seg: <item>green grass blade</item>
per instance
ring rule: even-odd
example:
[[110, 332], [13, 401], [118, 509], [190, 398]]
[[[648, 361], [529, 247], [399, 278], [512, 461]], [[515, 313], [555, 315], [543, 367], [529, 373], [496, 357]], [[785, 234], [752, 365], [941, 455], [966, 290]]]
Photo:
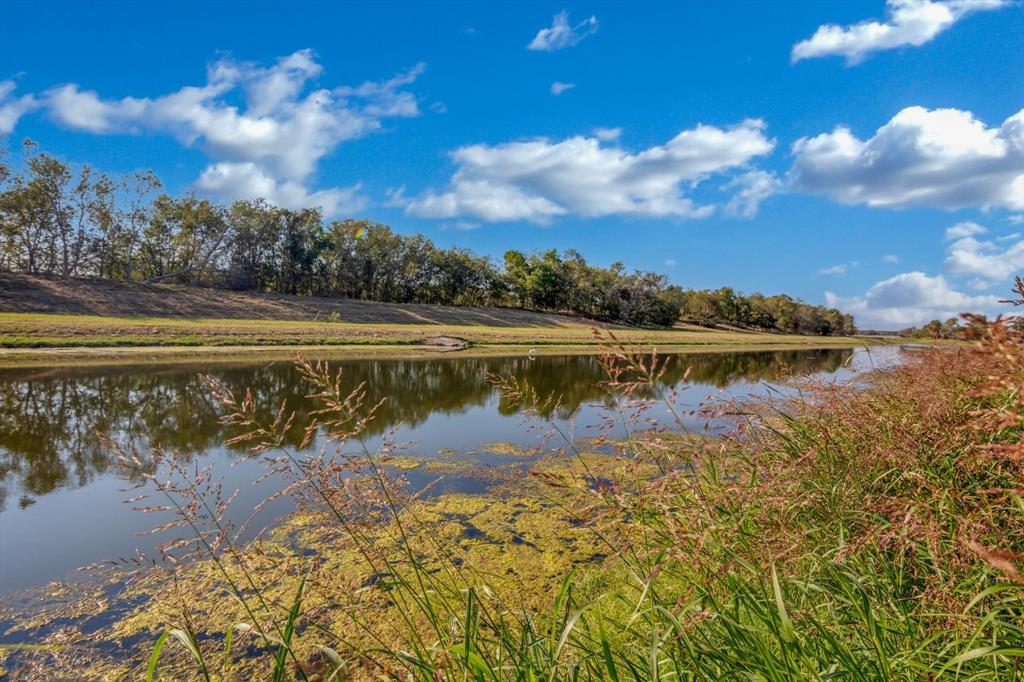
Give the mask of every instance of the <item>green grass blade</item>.
[[173, 628], [168, 631], [169, 635], [174, 637], [183, 644], [190, 653], [199, 666], [203, 675], [206, 680], [210, 679], [209, 672], [196, 638], [192, 632], [177, 628]]
[[780, 584], [775, 566], [773, 565], [771, 570], [772, 584], [776, 606], [780, 623], [781, 632], [783, 639], [787, 642], [793, 642], [797, 641], [795, 629], [786, 609]]
[[464, 664], [468, 665], [469, 654], [472, 650], [472, 635], [473, 637], [472, 624], [473, 602], [474, 591], [471, 586], [468, 591], [464, 625]]
[[598, 614], [598, 630], [604, 663], [610, 679], [614, 682], [619, 682], [618, 672], [604, 626], [604, 619]]
[[469, 670], [474, 672], [479, 679], [486, 679], [497, 680], [499, 678], [484, 659], [480, 655], [475, 652], [469, 652], [468, 656], [464, 657], [465, 651], [465, 647], [458, 645], [453, 645], [448, 651], [457, 657], [461, 660], [465, 660], [467, 666]]
[[[302, 578], [290, 611], [283, 635], [283, 639], [278, 648], [272, 678], [274, 682], [282, 682], [286, 666], [287, 657], [296, 621], [300, 612], [304, 589], [306, 582], [306, 577]], [[299, 674], [305, 679], [305, 673], [299, 669]]]
[[159, 658], [163, 648], [170, 636], [170, 632], [164, 632], [158, 639], [148, 662], [146, 680], [148, 682], [153, 682], [155, 679], [155, 675]]

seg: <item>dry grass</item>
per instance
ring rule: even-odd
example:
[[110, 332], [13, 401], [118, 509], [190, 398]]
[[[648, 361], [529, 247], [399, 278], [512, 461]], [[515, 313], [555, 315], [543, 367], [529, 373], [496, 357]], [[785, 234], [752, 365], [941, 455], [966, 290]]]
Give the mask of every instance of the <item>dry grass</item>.
[[172, 284], [148, 284], [98, 279], [78, 279], [68, 280], [31, 276], [18, 273], [0, 272], [0, 313], [66, 314], [103, 317], [170, 318], [188, 319], [309, 321], [335, 319], [358, 324], [474, 325], [524, 327], [553, 327], [577, 324], [580, 318], [509, 308], [463, 307], [411, 304], [393, 304], [351, 300], [224, 290]]
[[[590, 330], [594, 323], [581, 317], [506, 308], [484, 308], [394, 304], [206, 289], [167, 284], [151, 285], [100, 280], [63, 281], [0, 272], [0, 348], [28, 349], [51, 348], [327, 346], [393, 346], [421, 344], [432, 337], [451, 336], [464, 339], [475, 345], [542, 346], [595, 346]], [[727, 346], [853, 345], [854, 340], [712, 329], [681, 325], [671, 330], [616, 329], [624, 341], [651, 346]]]
[[[219, 319], [124, 318], [78, 315], [0, 313], [0, 348], [55, 348], [66, 347], [89, 348], [128, 346], [237, 346], [417, 345], [437, 336], [450, 336], [468, 340], [472, 345], [543, 346], [585, 345], [596, 348], [589, 323], [579, 322], [557, 326], [512, 327], [508, 326], [412, 324], [362, 324], [347, 322]], [[842, 337], [818, 337], [714, 330], [694, 327], [669, 330], [616, 330], [624, 341], [651, 346], [802, 346], [809, 347], [848, 346], [864, 342]]]

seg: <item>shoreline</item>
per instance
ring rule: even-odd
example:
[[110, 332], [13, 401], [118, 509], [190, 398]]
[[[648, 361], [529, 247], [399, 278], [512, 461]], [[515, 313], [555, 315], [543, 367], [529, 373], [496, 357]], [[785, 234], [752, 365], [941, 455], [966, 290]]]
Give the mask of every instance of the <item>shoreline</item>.
[[[537, 355], [596, 355], [603, 351], [597, 344], [551, 344], [535, 345], [510, 343], [474, 345], [461, 350], [450, 350], [432, 346], [408, 344], [268, 345], [207, 346], [122, 346], [43, 348], [0, 348], [0, 368], [90, 366], [140, 364], [183, 364], [191, 361], [218, 362], [290, 361], [300, 354], [305, 357], [324, 360], [391, 359], [422, 359], [486, 357], [507, 357]], [[905, 340], [888, 340], [843, 338], [822, 342], [808, 336], [805, 343], [788, 342], [776, 343], [681, 343], [656, 345], [660, 354], [680, 354], [726, 352], [762, 352], [899, 345]]]
[[453, 354], [459, 356], [549, 354], [597, 354], [610, 342], [667, 353], [832, 348], [900, 344], [906, 339], [850, 336], [814, 336], [741, 329], [704, 327], [681, 323], [671, 328], [623, 327], [548, 315], [544, 324], [513, 319], [483, 324], [377, 321], [355, 322], [275, 319], [196, 318], [24, 313], [0, 313], [0, 367], [138, 362], [170, 362], [200, 358], [204, 360], [291, 358], [298, 354], [326, 358], [419, 358]]

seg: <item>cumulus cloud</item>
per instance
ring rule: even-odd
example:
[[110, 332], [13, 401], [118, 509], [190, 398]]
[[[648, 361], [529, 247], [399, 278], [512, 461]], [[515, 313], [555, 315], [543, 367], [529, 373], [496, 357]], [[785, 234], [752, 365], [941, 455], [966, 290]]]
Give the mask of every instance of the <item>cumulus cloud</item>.
[[554, 16], [552, 26], [540, 30], [529, 44], [526, 49], [537, 51], [553, 51], [577, 45], [581, 40], [597, 32], [598, 22], [594, 15], [574, 26], [570, 25], [568, 11], [564, 10]]
[[574, 83], [568, 83], [557, 81], [550, 86], [550, 90], [551, 94], [557, 96], [568, 90], [572, 89], [576, 87]]
[[360, 185], [343, 188], [335, 188], [313, 191], [308, 190], [302, 183], [291, 180], [279, 180], [269, 176], [257, 164], [250, 162], [237, 163], [223, 162], [207, 166], [195, 183], [196, 189], [203, 194], [226, 200], [263, 198], [274, 205], [293, 208], [319, 207], [328, 215], [351, 214], [366, 208], [367, 200], [359, 194]]
[[972, 277], [971, 287], [975, 289], [986, 289], [998, 284], [1009, 283], [1013, 276], [1024, 273], [1024, 241], [1017, 236], [1017, 240], [1005, 247], [988, 240], [978, 240], [971, 236], [963, 236], [948, 247], [948, 254], [944, 262], [944, 268], [953, 274]]
[[[119, 100], [103, 101], [94, 91], [82, 91], [77, 85], [68, 84], [47, 90], [42, 96], [51, 118], [64, 126], [96, 134], [108, 134], [121, 132], [138, 133], [142, 128], [149, 127], [141, 121], [151, 107], [151, 100], [129, 97]], [[172, 109], [185, 111], [198, 104], [200, 100], [218, 94], [215, 88], [190, 88], [187, 94], [179, 92], [173, 100], [165, 100], [160, 108], [166, 114]]]
[[944, 320], [964, 312], [972, 312], [990, 314], [1002, 308], [998, 297], [989, 295], [972, 296], [953, 289], [942, 276], [931, 277], [921, 272], [908, 272], [874, 284], [863, 296], [841, 297], [828, 290], [825, 295], [827, 305], [853, 315], [858, 326], [862, 328], [896, 329], [913, 325], [918, 326], [934, 319]]
[[[268, 66], [224, 58], [209, 65], [204, 86], [188, 86], [159, 97], [106, 99], [73, 83], [46, 90], [39, 98], [49, 115], [63, 126], [96, 134], [132, 134], [154, 132], [172, 135], [186, 146], [198, 146], [212, 159], [195, 184], [196, 189], [228, 200], [258, 195], [289, 209], [319, 204], [329, 215], [362, 204], [353, 187], [314, 190], [308, 187], [320, 161], [342, 143], [380, 130], [383, 119], [419, 116], [420, 112], [415, 96], [405, 89], [424, 71], [422, 63], [386, 81], [334, 88], [309, 87], [324, 71], [311, 50], [300, 50]], [[239, 94], [244, 106], [236, 104]]]
[[799, 139], [793, 146], [794, 162], [789, 172], [790, 181], [796, 189], [829, 195], [843, 203], [896, 208], [928, 206], [950, 209], [969, 207], [1000, 207], [1018, 211], [1024, 208], [1024, 169], [1020, 163], [1024, 152], [1024, 110], [1012, 115], [998, 127], [988, 127], [970, 112], [953, 109], [931, 110], [916, 106], [903, 109], [868, 140], [860, 140], [846, 127], [837, 127], [833, 132]]
[[634, 154], [617, 147], [605, 146], [595, 137], [578, 136], [559, 141], [540, 139], [494, 145], [479, 144], [456, 149], [451, 155], [458, 168], [445, 191], [430, 191], [407, 203], [406, 212], [420, 216], [440, 218], [471, 216], [487, 221], [526, 220], [541, 224], [568, 213], [591, 218], [610, 215], [636, 215], [660, 217], [699, 218], [713, 213], [714, 205], [698, 205], [681, 191], [683, 185], [692, 187], [712, 175], [745, 168], [749, 160], [772, 151], [775, 142], [766, 137], [763, 121], [750, 119], [730, 128], [701, 125], [681, 132], [667, 143]]
[[452, 191], [439, 194], [430, 193], [406, 205], [406, 212], [423, 217], [434, 218], [450, 218], [462, 215], [474, 216], [488, 222], [523, 220], [544, 224], [554, 217], [564, 215], [569, 211], [544, 197], [530, 195], [514, 186], [493, 183], [486, 180], [473, 180], [463, 177], [453, 184]]
[[25, 114], [39, 107], [41, 103], [31, 94], [15, 97], [14, 92], [16, 85], [13, 80], [2, 80], [0, 84], [0, 135], [10, 134], [14, 129], [19, 119]]
[[845, 57], [847, 65], [853, 65], [859, 63], [872, 53], [907, 46], [920, 46], [930, 41], [964, 17], [974, 12], [996, 9], [1008, 5], [1008, 0], [888, 0], [886, 21], [868, 20], [845, 27], [832, 24], [820, 26], [811, 38], [798, 42], [792, 49], [791, 58], [794, 63], [803, 59], [833, 56]]
[[745, 218], [751, 218], [756, 216], [763, 201], [781, 191], [783, 184], [775, 174], [760, 170], [751, 170], [735, 178], [724, 186], [724, 189], [739, 189], [730, 199], [724, 208], [727, 215]]
[[951, 240], [974, 236], [987, 232], [986, 228], [976, 223], [969, 221], [965, 221], [949, 227], [945, 231], [945, 240]]
[[899, 262], [899, 256], [894, 254], [886, 254], [882, 256], [882, 261], [886, 263], [892, 263], [894, 264]]

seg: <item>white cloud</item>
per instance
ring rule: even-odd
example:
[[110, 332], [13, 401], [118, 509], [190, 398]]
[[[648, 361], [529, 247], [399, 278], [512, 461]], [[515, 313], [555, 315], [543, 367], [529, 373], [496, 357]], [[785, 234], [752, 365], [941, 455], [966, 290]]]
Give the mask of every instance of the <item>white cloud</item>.
[[857, 325], [862, 328], [895, 329], [913, 325], [917, 326], [934, 319], [944, 320], [964, 312], [972, 312], [990, 314], [1001, 308], [998, 297], [985, 295], [973, 296], [952, 289], [943, 276], [930, 277], [921, 272], [908, 272], [874, 284], [863, 296], [843, 298], [829, 291], [825, 292], [826, 304], [854, 316]]
[[200, 193], [225, 200], [264, 198], [273, 205], [293, 209], [320, 207], [326, 215], [352, 214], [366, 207], [368, 201], [359, 194], [360, 185], [344, 188], [334, 188], [310, 192], [303, 184], [292, 180], [278, 180], [269, 176], [257, 165], [251, 162], [234, 163], [224, 162], [206, 167], [194, 185]]
[[678, 264], [677, 260], [672, 258], [669, 258], [664, 260], [664, 265], [667, 267], [673, 268], [677, 266]]
[[857, 64], [874, 52], [908, 46], [920, 46], [930, 41], [961, 19], [973, 12], [996, 9], [1008, 5], [1008, 0], [887, 0], [887, 17], [885, 21], [868, 20], [845, 27], [832, 24], [820, 26], [811, 38], [798, 42], [792, 49], [791, 58], [794, 63], [803, 59], [831, 56], [844, 56], [848, 65]]
[[551, 94], [557, 96], [568, 90], [572, 89], [576, 87], [574, 83], [568, 83], [556, 81], [550, 86], [550, 90]]
[[930, 206], [951, 209], [966, 207], [1000, 207], [1016, 210], [1024, 209], [1024, 167], [1020, 164], [1024, 150], [1024, 109], [1010, 117], [997, 128], [989, 128], [969, 112], [952, 109], [930, 110], [916, 106], [903, 109], [866, 141], [858, 139], [849, 129], [841, 126], [829, 133], [799, 139], [793, 146], [795, 160], [788, 176], [795, 189], [830, 195], [842, 203], [896, 208]]
[[886, 254], [882, 256], [882, 261], [886, 263], [898, 263], [900, 259], [898, 255], [892, 254]]
[[501, 221], [526, 220], [545, 224], [553, 217], [567, 214], [565, 209], [544, 197], [532, 196], [513, 186], [493, 184], [485, 180], [466, 180], [459, 181], [451, 191], [439, 195], [429, 194], [408, 204], [405, 212], [428, 218], [450, 218], [462, 215], [470, 215], [490, 222]]
[[540, 29], [526, 49], [537, 51], [553, 51], [577, 45], [581, 40], [597, 32], [598, 22], [594, 15], [574, 26], [570, 26], [568, 11], [564, 10], [553, 17], [552, 27]]
[[[383, 119], [419, 116], [417, 99], [405, 89], [425, 70], [421, 64], [384, 82], [366, 82], [356, 87], [310, 88], [311, 82], [323, 74], [312, 50], [300, 50], [268, 66], [222, 58], [210, 65], [204, 86], [188, 86], [157, 98], [102, 99], [98, 94], [71, 83], [50, 89], [39, 97], [52, 118], [62, 125], [96, 134], [134, 134], [148, 131], [172, 135], [186, 146], [199, 146], [212, 160], [195, 184], [197, 189], [228, 199], [251, 196], [257, 187], [269, 200], [283, 206], [320, 205], [329, 215], [361, 204], [353, 188], [331, 188], [315, 190], [308, 186], [321, 160], [342, 143], [380, 130]], [[240, 92], [245, 106], [238, 106], [235, 99]]]
[[817, 274], [820, 275], [842, 275], [846, 274], [847, 270], [847, 264], [838, 264], [833, 266], [832, 266], [819, 270]]
[[1024, 224], [1024, 214], [1014, 214], [1007, 217], [1006, 220], [1009, 224], [1016, 224], [1014, 225]]
[[284, 104], [295, 101], [308, 80], [321, 75], [322, 67], [316, 63], [312, 51], [304, 50], [279, 59], [275, 66], [262, 69], [249, 64], [230, 65], [226, 67], [238, 69], [245, 78], [243, 86], [248, 102], [247, 114], [254, 117], [259, 117], [274, 113]]
[[768, 198], [782, 191], [783, 184], [774, 173], [758, 170], [751, 170], [735, 178], [725, 185], [723, 189], [740, 188], [732, 197], [725, 206], [725, 214], [745, 218], [752, 218], [757, 215], [761, 203]]
[[400, 117], [415, 117], [420, 114], [417, 99], [410, 93], [400, 89], [410, 84], [426, 71], [426, 63], [420, 62], [406, 72], [401, 73], [386, 81], [380, 82], [368, 81], [357, 87], [338, 87], [334, 92], [340, 97], [363, 99], [362, 114], [377, 118]]
[[996, 241], [1001, 242], [1007, 241], [1011, 241], [1022, 237], [1022, 232], [1015, 232], [1000, 237], [996, 237]]
[[851, 269], [857, 268], [861, 264], [855, 260], [848, 263], [839, 264], [824, 268], [818, 271], [817, 275], [844, 275]]
[[[122, 132], [138, 133], [144, 126], [140, 120], [147, 112], [151, 104], [150, 100], [127, 97], [121, 100], [103, 101], [94, 91], [81, 91], [78, 85], [68, 84], [47, 90], [42, 96], [51, 117], [62, 125], [96, 134], [106, 134]], [[174, 105], [181, 110], [185, 110], [198, 103], [200, 99], [221, 94], [213, 89], [190, 88], [187, 96], [179, 91], [177, 98], [163, 104]]]
[[969, 221], [965, 221], [949, 227], [945, 231], [945, 240], [952, 240], [979, 235], [988, 232], [986, 228], [976, 223]]
[[32, 111], [40, 106], [38, 100], [31, 94], [15, 97], [13, 93], [16, 87], [15, 81], [3, 79], [0, 83], [0, 135], [8, 135], [13, 131], [18, 121], [23, 115]]
[[408, 203], [408, 199], [405, 196], [405, 185], [401, 185], [396, 187], [391, 187], [385, 190], [385, 201], [383, 202], [383, 206], [392, 208], [403, 207]]
[[973, 277], [971, 287], [977, 289], [985, 289], [997, 284], [1009, 282], [1014, 275], [1024, 273], [1024, 240], [1020, 240], [1008, 245], [1005, 249], [992, 241], [980, 241], [970, 236], [964, 236], [949, 246], [947, 257], [944, 262], [945, 269], [956, 275]]
[[764, 135], [764, 122], [750, 119], [730, 128], [702, 125], [683, 131], [667, 143], [632, 154], [618, 147], [603, 146], [597, 138], [578, 136], [555, 142], [543, 139], [494, 145], [478, 144], [457, 149], [451, 154], [458, 168], [444, 192], [428, 192], [407, 204], [406, 212], [427, 217], [473, 216], [486, 221], [526, 220], [542, 224], [567, 213], [591, 218], [610, 215], [636, 215], [662, 217], [699, 218], [713, 213], [714, 205], [697, 205], [680, 190], [684, 183], [691, 187], [710, 176], [735, 169], [743, 169], [750, 160], [771, 151], [775, 143]]
[[614, 141], [620, 139], [622, 132], [622, 128], [618, 127], [608, 128], [599, 127], [594, 129], [593, 134], [596, 138], [602, 141]]

